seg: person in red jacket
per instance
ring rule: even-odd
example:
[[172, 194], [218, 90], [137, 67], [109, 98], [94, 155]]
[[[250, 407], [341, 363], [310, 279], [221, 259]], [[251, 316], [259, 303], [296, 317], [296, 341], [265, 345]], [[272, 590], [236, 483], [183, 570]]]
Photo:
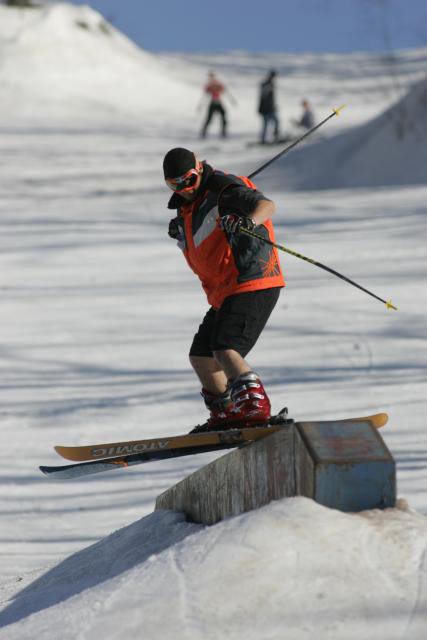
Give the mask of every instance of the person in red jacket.
[[215, 113], [219, 114], [221, 118], [221, 136], [226, 139], [227, 135], [227, 115], [222, 97], [225, 93], [233, 104], [237, 104], [235, 99], [225, 85], [219, 81], [213, 72], [209, 72], [208, 77], [208, 83], [205, 85], [202, 99], [199, 104], [200, 107], [207, 96], [209, 101], [206, 117], [200, 134], [202, 138], [206, 138], [208, 128]]
[[275, 210], [275, 204], [263, 195], [248, 178], [224, 173], [197, 159], [192, 151], [182, 148], [173, 148], [165, 155], [163, 165], [165, 182], [173, 192], [167, 207], [178, 212], [169, 224], [169, 235], [178, 241], [189, 266], [199, 278], [210, 306], [194, 338], [190, 351], [190, 361], [202, 385], [202, 395], [210, 414], [207, 424], [195, 430], [222, 429], [267, 423], [271, 410], [270, 402], [259, 375], [253, 371], [245, 358], [256, 342], [277, 302], [281, 288], [285, 285], [276, 248], [246, 234], [244, 230], [253, 231], [264, 238], [275, 241], [271, 218]]

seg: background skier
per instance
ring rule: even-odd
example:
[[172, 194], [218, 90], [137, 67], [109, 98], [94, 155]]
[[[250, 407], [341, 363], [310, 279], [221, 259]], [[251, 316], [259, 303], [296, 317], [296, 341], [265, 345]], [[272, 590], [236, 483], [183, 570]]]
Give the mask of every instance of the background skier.
[[302, 114], [300, 118], [292, 121], [293, 125], [303, 129], [308, 130], [314, 127], [315, 123], [314, 113], [308, 100], [304, 99], [301, 103], [302, 109], [303, 109]]
[[207, 134], [207, 130], [214, 114], [218, 113], [221, 118], [221, 134], [224, 139], [227, 135], [227, 117], [225, 108], [222, 99], [222, 94], [227, 93], [234, 104], [236, 102], [226, 87], [218, 80], [213, 72], [209, 72], [208, 77], [208, 83], [205, 85], [204, 92], [200, 105], [202, 104], [203, 100], [208, 95], [210, 99], [205, 121], [202, 128], [201, 137], [205, 138]]
[[274, 128], [273, 131], [274, 141], [278, 141], [279, 137], [279, 122], [276, 111], [275, 87], [276, 71], [272, 69], [265, 80], [260, 84], [260, 94], [258, 110], [263, 119], [260, 142], [265, 144], [269, 124], [272, 123]]

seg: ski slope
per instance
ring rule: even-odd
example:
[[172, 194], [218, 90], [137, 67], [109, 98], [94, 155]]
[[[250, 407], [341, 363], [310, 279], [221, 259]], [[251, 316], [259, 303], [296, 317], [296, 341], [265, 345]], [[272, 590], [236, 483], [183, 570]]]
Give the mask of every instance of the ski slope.
[[[0, 209], [1, 374], [0, 407], [2, 446], [0, 451], [1, 581], [0, 638], [122, 638], [125, 632], [152, 638], [350, 638], [371, 637], [423, 639], [427, 631], [427, 575], [426, 298], [427, 184], [422, 172], [425, 150], [422, 129], [398, 141], [387, 115], [403, 98], [425, 123], [425, 112], [414, 98], [422, 90], [427, 50], [398, 51], [393, 73], [383, 59], [363, 53], [343, 56], [219, 54], [214, 56], [152, 55], [140, 50], [90, 8], [59, 4], [27, 12], [0, 7], [1, 154]], [[333, 267], [397, 305], [394, 313], [359, 291], [308, 264], [284, 254], [282, 264], [289, 284], [249, 361], [265, 380], [275, 412], [286, 404], [296, 419], [335, 419], [387, 410], [391, 418], [383, 434], [397, 461], [399, 506], [394, 510], [349, 515], [331, 511], [302, 498], [280, 501], [207, 529], [184, 521], [177, 513], [152, 513], [156, 495], [217, 455], [213, 454], [116, 471], [73, 483], [50, 482], [39, 473], [38, 465], [59, 462], [52, 446], [180, 434], [206, 417], [198, 386], [186, 358], [192, 336], [207, 308], [202, 292], [167, 233], [169, 192], [162, 183], [161, 157], [171, 146], [187, 145], [222, 170], [250, 173], [277, 150], [246, 147], [258, 134], [256, 99], [258, 81], [272, 65], [279, 70], [280, 113], [283, 131], [298, 114], [300, 98], [310, 97], [319, 119], [344, 102], [348, 107], [310, 142], [258, 177], [257, 184], [277, 202], [276, 227], [278, 241]], [[220, 142], [215, 122], [206, 141], [197, 138], [203, 115], [195, 109], [208, 69], [212, 67], [231, 89], [239, 104], [229, 109], [231, 138]], [[375, 137], [375, 146], [359, 146], [361, 132]], [[348, 152], [345, 170], [339, 158], [344, 139]], [[417, 178], [408, 158], [418, 158]]]

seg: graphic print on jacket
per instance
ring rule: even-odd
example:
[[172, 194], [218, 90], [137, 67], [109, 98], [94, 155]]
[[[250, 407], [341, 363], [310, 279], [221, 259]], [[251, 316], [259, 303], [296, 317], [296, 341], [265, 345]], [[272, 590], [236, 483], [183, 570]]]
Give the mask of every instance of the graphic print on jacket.
[[[221, 230], [218, 225], [219, 217], [232, 213], [242, 216], [250, 216], [259, 201], [267, 199], [249, 179], [215, 171], [205, 163], [200, 197], [191, 203], [174, 194], [169, 203], [169, 208], [178, 208], [177, 222], [182, 230], [184, 241], [177, 243], [183, 251], [189, 266], [199, 277], [210, 304], [216, 308], [220, 307], [225, 298], [236, 293], [285, 286], [280, 266], [277, 249], [259, 240], [243, 234], [230, 235]], [[273, 223], [269, 220], [255, 228], [256, 233], [275, 242]]]

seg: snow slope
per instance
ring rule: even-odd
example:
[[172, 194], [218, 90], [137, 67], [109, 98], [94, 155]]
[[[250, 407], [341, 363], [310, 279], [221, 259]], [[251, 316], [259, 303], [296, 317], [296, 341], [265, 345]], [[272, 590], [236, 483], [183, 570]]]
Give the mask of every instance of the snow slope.
[[89, 7], [57, 2], [26, 10], [0, 6], [0, 80], [2, 91], [0, 114], [7, 122], [24, 124], [73, 127], [87, 121], [102, 126], [122, 126], [127, 123], [149, 129], [154, 116], [158, 125], [162, 123], [163, 132], [177, 132], [177, 127], [188, 135], [205, 114], [195, 112], [208, 69], [213, 68], [225, 82], [237, 99], [237, 106], [229, 102], [232, 130], [247, 134], [258, 127], [257, 103], [259, 82], [270, 67], [278, 69], [278, 105], [283, 129], [287, 131], [289, 118], [299, 115], [301, 98], [310, 98], [316, 111], [322, 112], [345, 102], [350, 105], [345, 124], [334, 123], [334, 127], [347, 126], [351, 122], [366, 121], [405, 93], [410, 84], [425, 75], [427, 50], [398, 51], [394, 58], [359, 53], [347, 56], [306, 54], [302, 55], [281, 54], [253, 55], [243, 52], [229, 54], [203, 55], [162, 54], [154, 56], [138, 47], [116, 29], [103, 17]]
[[427, 600], [427, 564], [426, 557], [427, 519], [405, 509], [349, 515], [326, 509], [305, 498], [295, 498], [275, 502], [265, 508], [206, 528], [185, 522], [181, 515], [165, 511], [152, 514], [65, 560], [22, 591], [0, 615], [0, 624], [8, 624], [7, 639], [16, 640], [26, 637], [75, 639], [92, 637], [119, 638], [125, 633], [152, 639], [195, 638], [295, 639], [316, 637], [320, 640], [370, 638], [400, 639], [404, 637], [422, 640], [426, 630], [425, 607]]
[[0, 6], [0, 83], [2, 87], [2, 113], [17, 120], [41, 120], [45, 122], [92, 120], [100, 121], [124, 118], [166, 117], [170, 110], [169, 105], [177, 93], [185, 94], [176, 108], [182, 116], [188, 106], [194, 104], [196, 94], [173, 77], [164, 65], [149, 53], [143, 51], [117, 30], [98, 13], [87, 6], [74, 6], [64, 2], [24, 10]]
[[304, 98], [309, 99], [318, 121], [334, 107], [347, 105], [341, 117], [328, 124], [322, 131], [322, 136], [329, 136], [352, 125], [366, 122], [379, 115], [404, 96], [413, 84], [425, 78], [427, 65], [427, 48], [421, 49], [397, 51], [390, 55], [374, 55], [361, 52], [348, 55], [326, 54], [271, 54], [259, 55], [246, 52], [236, 52], [217, 54], [161, 54], [161, 58], [181, 81], [199, 89], [208, 69], [213, 68], [225, 82], [238, 100], [237, 106], [228, 102], [232, 131], [242, 132], [248, 137], [258, 133], [260, 123], [257, 111], [259, 83], [272, 67], [277, 70], [277, 107], [282, 133], [287, 134], [294, 133], [290, 121], [301, 115], [300, 101]]
[[427, 77], [413, 86], [407, 94], [383, 113], [365, 124], [360, 125], [329, 139], [299, 150], [290, 158], [283, 157], [271, 170], [268, 178], [272, 185], [285, 176], [288, 185], [302, 190], [407, 185], [426, 185], [427, 178]]
[[[90, 9], [62, 4], [26, 13], [0, 7], [0, 32], [2, 93], [0, 136], [0, 424], [2, 443], [0, 450], [0, 591], [2, 604], [0, 638], [92, 638], [98, 628], [106, 640], [121, 638], [127, 632], [157, 638], [180, 637], [347, 638], [366, 637], [422, 639], [426, 636], [427, 396], [426, 271], [427, 185], [410, 183], [406, 156], [423, 157], [421, 134], [403, 139], [406, 157], [394, 156], [406, 183], [385, 184], [380, 168], [390, 157], [395, 131], [381, 115], [401, 96], [425, 75], [426, 50], [398, 52], [394, 76], [378, 56], [249, 55], [242, 52], [212, 56], [150, 56], [113, 31], [108, 36], [99, 26], [104, 20]], [[361, 292], [302, 261], [283, 255], [288, 285], [249, 361], [262, 375], [276, 411], [287, 404], [297, 419], [338, 418], [386, 410], [391, 418], [383, 434], [397, 461], [398, 495], [410, 505], [382, 513], [338, 514], [302, 499], [286, 500], [207, 529], [186, 523], [174, 513], [152, 514], [155, 496], [219, 454], [149, 464], [76, 482], [50, 482], [39, 473], [37, 465], [58, 463], [53, 445], [179, 434], [205, 417], [197, 383], [187, 361], [188, 346], [207, 305], [198, 286], [166, 232], [169, 215], [161, 168], [163, 152], [182, 143], [223, 170], [250, 172], [273, 154], [271, 149], [246, 148], [246, 141], [258, 135], [255, 107], [258, 80], [270, 66], [278, 66], [282, 125], [298, 111], [301, 94], [309, 96], [321, 117], [333, 106], [348, 103], [347, 109], [324, 128], [335, 164], [342, 135], [358, 144], [353, 127], [379, 116], [380, 130], [367, 187], [312, 188], [327, 166], [315, 143], [305, 146], [305, 174], [311, 190], [290, 190], [288, 168], [299, 152], [289, 155], [282, 171], [261, 173], [258, 183], [277, 204], [277, 240], [340, 271], [393, 302], [400, 308], [393, 313]], [[227, 82], [240, 103], [230, 111], [230, 140], [218, 141], [215, 123], [206, 142], [197, 139], [201, 116], [180, 117], [195, 106], [209, 63]], [[154, 79], [175, 93], [133, 91], [135, 74], [147, 71], [147, 88]], [[364, 172], [363, 157], [354, 149], [352, 171], [354, 180]], [[23, 54], [26, 41], [38, 65], [39, 82], [30, 79], [37, 71]], [[312, 150], [317, 162], [308, 165]]]

